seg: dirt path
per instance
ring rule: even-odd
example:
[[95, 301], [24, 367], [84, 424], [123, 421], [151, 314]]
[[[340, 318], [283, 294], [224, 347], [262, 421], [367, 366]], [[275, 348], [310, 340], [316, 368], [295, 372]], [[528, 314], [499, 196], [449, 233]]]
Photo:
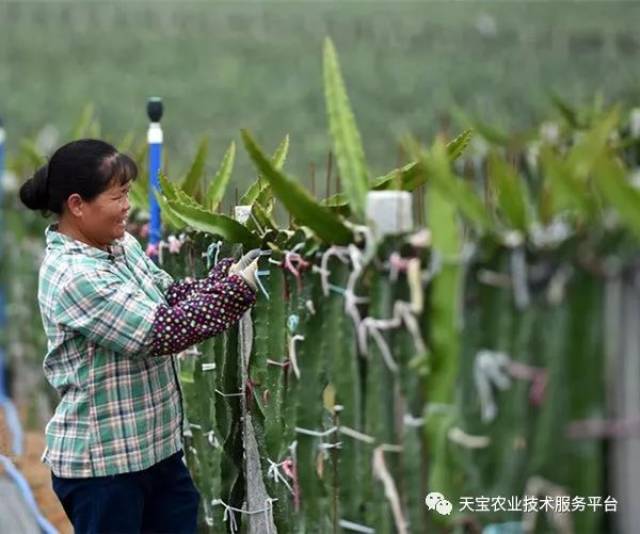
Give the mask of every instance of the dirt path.
[[57, 529], [63, 534], [73, 534], [73, 529], [61, 505], [51, 487], [50, 471], [46, 465], [40, 462], [40, 456], [44, 449], [44, 434], [37, 432], [26, 432], [25, 436], [23, 456], [17, 457], [12, 455], [10, 449], [10, 437], [4, 421], [4, 414], [0, 409], [0, 453], [9, 457], [23, 474], [28, 482], [41, 512], [49, 521]]

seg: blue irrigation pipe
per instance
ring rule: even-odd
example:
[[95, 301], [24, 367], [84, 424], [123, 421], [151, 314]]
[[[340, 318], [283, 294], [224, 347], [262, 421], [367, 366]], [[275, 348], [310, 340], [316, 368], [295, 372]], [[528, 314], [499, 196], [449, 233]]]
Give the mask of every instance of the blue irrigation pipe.
[[[9, 429], [12, 439], [12, 450], [15, 455], [21, 455], [23, 451], [23, 434], [17, 411], [10, 398], [8, 390], [7, 369], [5, 347], [0, 346], [0, 408], [4, 411], [6, 424]], [[6, 133], [1, 117], [0, 120], [0, 208], [4, 205], [4, 185]], [[0, 329], [5, 329], [6, 325], [6, 302], [5, 298], [4, 287], [0, 283]], [[2, 216], [4, 210], [0, 209], [0, 257], [2, 257], [5, 249], [5, 241], [4, 222]]]
[[[0, 346], [0, 408], [4, 411], [6, 424], [12, 437], [12, 451], [17, 456], [21, 456], [23, 452], [23, 434], [17, 411], [7, 391], [6, 374], [6, 361], [4, 347]], [[37, 522], [43, 534], [57, 534], [57, 530], [43, 517], [38, 508], [35, 500], [27, 481], [7, 456], [0, 455], [0, 464], [4, 466], [4, 471], [15, 483], [22, 495], [24, 500]], [[0, 117], [0, 258], [5, 251], [4, 222], [2, 217], [4, 198], [5, 148], [6, 132]], [[6, 304], [3, 285], [0, 283], [0, 329], [4, 329], [6, 325]]]
[[485, 526], [481, 534], [523, 534], [524, 532], [523, 526], [522, 522], [516, 521], [511, 521], [513, 522], [508, 522], [496, 524], [490, 524]]
[[58, 532], [42, 515], [37, 505], [28, 483], [24, 477], [9, 458], [0, 454], [0, 463], [4, 468], [5, 473], [11, 478], [20, 491], [25, 502], [31, 512], [35, 518], [43, 534], [58, 534]]
[[[160, 123], [163, 113], [163, 106], [161, 98], [157, 97], [151, 97], [147, 103], [147, 112], [150, 122], [147, 136], [149, 151], [148, 150], [149, 164], [149, 204], [150, 214], [149, 237], [149, 244], [157, 246], [160, 242], [162, 233], [160, 208], [153, 192], [155, 191], [160, 192], [159, 175], [162, 163], [163, 133]], [[158, 262], [158, 254], [152, 254], [151, 257], [154, 261]]]

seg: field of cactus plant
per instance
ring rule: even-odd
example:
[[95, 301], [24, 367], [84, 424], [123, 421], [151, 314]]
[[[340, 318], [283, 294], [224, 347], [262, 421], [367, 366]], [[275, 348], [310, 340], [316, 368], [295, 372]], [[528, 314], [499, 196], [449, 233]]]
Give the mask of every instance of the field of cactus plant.
[[[160, 175], [161, 189], [155, 194], [162, 211], [164, 234], [158, 250], [160, 266], [175, 277], [202, 276], [221, 258], [260, 246], [258, 303], [234, 328], [179, 355], [181, 384], [188, 422], [185, 430], [188, 463], [202, 497], [201, 532], [480, 532], [485, 527], [518, 523], [523, 532], [603, 533], [612, 521], [604, 508], [566, 513], [510, 510], [509, 505], [474, 513], [460, 508], [465, 499], [532, 495], [562, 497], [609, 495], [604, 440], [585, 431], [588, 421], [607, 416], [605, 301], [608, 282], [633, 269], [640, 235], [640, 191], [633, 173], [640, 157], [640, 126], [637, 113], [596, 101], [589, 109], [576, 109], [556, 98], [559, 119], [509, 136], [469, 118], [468, 128], [451, 136], [440, 134], [427, 147], [411, 137], [402, 140], [406, 163], [377, 178], [371, 175], [332, 42], [326, 39], [323, 52], [324, 92], [332, 151], [323, 180], [338, 184], [331, 195], [313, 185], [311, 192], [285, 170], [290, 138], [259, 140], [243, 129], [242, 144], [255, 166], [256, 180], [233, 204], [247, 207], [245, 216], [224, 214], [222, 199], [229, 198], [237, 146], [231, 141], [214, 177], [204, 176], [208, 144], [203, 140], [188, 171], [182, 176]], [[413, 227], [398, 234], [379, 235], [369, 206], [375, 191], [403, 191], [411, 194]], [[43, 158], [27, 140], [9, 162], [16, 176], [24, 176]], [[144, 171], [131, 190], [131, 201], [141, 224], [149, 213], [149, 180]], [[425, 505], [425, 496], [436, 490], [453, 503], [440, 514]], [[129, 136], [117, 146], [132, 153], [145, 170], [145, 147]], [[36, 290], [26, 284], [21, 295], [9, 292], [14, 315]], [[90, 130], [90, 112], [75, 130], [78, 137]], [[39, 328], [30, 322], [31, 332], [13, 332], [25, 344]], [[12, 213], [15, 238], [24, 213]], [[35, 362], [44, 349], [34, 341]]]

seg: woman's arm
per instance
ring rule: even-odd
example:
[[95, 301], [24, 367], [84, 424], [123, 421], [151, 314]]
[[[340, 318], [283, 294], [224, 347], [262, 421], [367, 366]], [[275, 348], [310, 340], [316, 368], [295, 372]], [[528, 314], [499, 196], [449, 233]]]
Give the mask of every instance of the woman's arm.
[[205, 285], [202, 292], [194, 291], [182, 301], [172, 305], [159, 304], [151, 299], [132, 281], [125, 282], [107, 270], [73, 273], [65, 283], [59, 293], [54, 320], [63, 327], [76, 332], [98, 345], [128, 357], [156, 356], [175, 353], [215, 335], [233, 325], [255, 301], [256, 293], [240, 275], [234, 275]]
[[172, 306], [161, 305], [155, 314], [153, 327], [152, 354], [156, 356], [179, 352], [195, 344], [218, 334], [236, 323], [250, 306], [256, 302], [256, 293], [240, 275], [234, 274], [217, 282], [207, 284], [203, 292], [193, 291], [187, 298]]
[[201, 279], [194, 279], [190, 277], [172, 282], [168, 287], [165, 293], [169, 306], [173, 306], [186, 299], [198, 292], [207, 292], [216, 283], [227, 277], [229, 268], [233, 263], [233, 258], [226, 258], [221, 260], [213, 267], [205, 278]]
[[145, 252], [140, 249], [142, 255], [146, 266], [150, 274], [156, 283], [162, 290], [170, 306], [177, 304], [187, 298], [195, 292], [206, 291], [209, 286], [223, 279], [227, 276], [230, 267], [234, 262], [233, 258], [225, 258], [219, 261], [209, 272], [206, 277], [200, 279], [196, 279], [189, 277], [179, 280], [174, 280], [172, 276], [158, 266]]

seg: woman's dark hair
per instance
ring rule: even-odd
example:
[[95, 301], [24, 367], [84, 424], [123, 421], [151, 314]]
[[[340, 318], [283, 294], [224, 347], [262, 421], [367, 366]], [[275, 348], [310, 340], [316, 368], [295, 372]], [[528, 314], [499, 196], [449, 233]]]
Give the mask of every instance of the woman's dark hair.
[[37, 170], [34, 175], [21, 186], [19, 193], [22, 203], [31, 210], [40, 210], [46, 218], [51, 212], [62, 215], [64, 203], [70, 195], [77, 193], [88, 203], [115, 184], [123, 185], [136, 179], [138, 172], [137, 165], [128, 155], [119, 153], [117, 149], [108, 143], [95, 139], [80, 139], [64, 145], [57, 149], [46, 164]]

